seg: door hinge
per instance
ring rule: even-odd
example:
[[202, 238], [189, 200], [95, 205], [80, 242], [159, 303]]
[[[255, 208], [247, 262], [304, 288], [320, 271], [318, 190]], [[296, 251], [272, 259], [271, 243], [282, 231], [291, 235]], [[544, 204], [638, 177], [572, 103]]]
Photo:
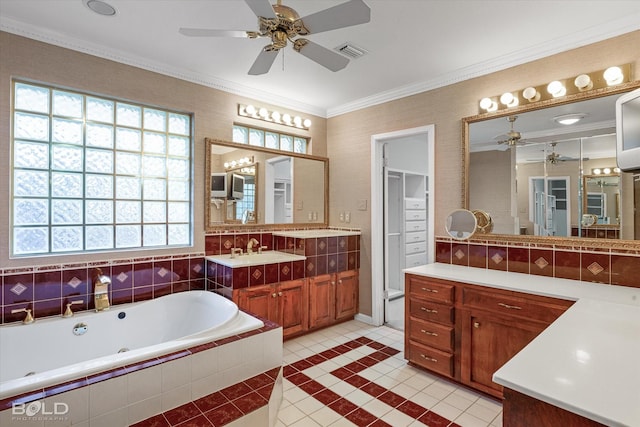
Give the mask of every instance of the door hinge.
[[388, 290], [384, 290], [383, 293], [383, 299], [388, 299], [389, 297], [389, 292]]

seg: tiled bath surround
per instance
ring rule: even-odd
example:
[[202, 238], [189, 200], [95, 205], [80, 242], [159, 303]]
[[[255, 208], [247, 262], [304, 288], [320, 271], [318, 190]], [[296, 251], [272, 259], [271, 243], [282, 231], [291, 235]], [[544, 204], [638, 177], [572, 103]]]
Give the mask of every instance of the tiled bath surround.
[[13, 309], [30, 308], [35, 318], [61, 315], [70, 301], [82, 301], [82, 304], [74, 305], [73, 311], [90, 310], [94, 308], [92, 280], [96, 267], [113, 280], [109, 290], [110, 303], [114, 305], [142, 301], [177, 292], [205, 289], [205, 276], [204, 253], [116, 260], [112, 261], [39, 266], [23, 268], [8, 268], [0, 271], [1, 297], [1, 323], [8, 323], [22, 320], [25, 313], [11, 314]]
[[[0, 400], [0, 425], [11, 425], [24, 420], [18, 419], [12, 412], [12, 402], [38, 402], [51, 409], [56, 402], [68, 405], [68, 413], [61, 415], [58, 420], [50, 420], [56, 425], [126, 426], [174, 409], [173, 414], [179, 416], [180, 409], [188, 406], [190, 401], [209, 401], [219, 394], [228, 405], [208, 415], [216, 417], [253, 420], [248, 425], [273, 427], [282, 396], [282, 327], [265, 320], [263, 328], [115, 369], [6, 399]], [[234, 399], [234, 390], [248, 387], [257, 395], [253, 402]], [[26, 417], [24, 421], [36, 421], [31, 417]]]
[[605, 246], [600, 242], [583, 239], [565, 240], [558, 244], [552, 244], [531, 238], [515, 240], [484, 239], [480, 236], [467, 241], [457, 241], [447, 237], [436, 237], [436, 262], [473, 267], [523, 273], [528, 274], [634, 287], [640, 287], [640, 251], [626, 248], [624, 243], [613, 244], [609, 241]]

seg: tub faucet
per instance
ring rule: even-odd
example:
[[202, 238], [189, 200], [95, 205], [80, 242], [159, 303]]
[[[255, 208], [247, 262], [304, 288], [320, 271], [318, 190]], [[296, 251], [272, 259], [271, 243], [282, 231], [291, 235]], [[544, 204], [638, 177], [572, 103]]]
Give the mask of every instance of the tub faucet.
[[235, 258], [236, 254], [239, 254], [240, 256], [244, 253], [243, 252], [242, 248], [232, 248], [231, 250], [231, 254], [230, 258]]
[[260, 244], [258, 240], [254, 238], [251, 238], [248, 243], [247, 246], [247, 254], [252, 254], [254, 245], [258, 245], [259, 246]]
[[13, 315], [14, 314], [22, 312], [26, 312], [26, 315], [22, 322], [24, 324], [28, 324], [33, 323], [35, 319], [33, 317], [31, 313], [31, 309], [23, 308], [19, 309], [10, 310]]
[[108, 292], [108, 287], [111, 283], [110, 278], [103, 274], [101, 268], [96, 268], [94, 278], [94, 300], [95, 310], [98, 311], [108, 310], [110, 306]]

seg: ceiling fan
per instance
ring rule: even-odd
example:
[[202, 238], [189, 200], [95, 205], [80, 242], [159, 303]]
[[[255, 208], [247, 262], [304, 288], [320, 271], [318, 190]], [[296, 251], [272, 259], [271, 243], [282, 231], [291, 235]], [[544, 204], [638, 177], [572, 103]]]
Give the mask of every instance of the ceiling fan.
[[[550, 143], [550, 144], [552, 148], [552, 152], [546, 156], [546, 161], [551, 164], [554, 165], [558, 163], [559, 162], [572, 161], [576, 161], [580, 159], [578, 158], [571, 157], [560, 155], [561, 154], [555, 152], [555, 148], [557, 144], [557, 142]], [[584, 158], [584, 160], [589, 160], [588, 158]]]
[[522, 136], [520, 132], [514, 130], [514, 123], [518, 116], [513, 115], [507, 117], [507, 119], [511, 125], [510, 131], [504, 135], [501, 135], [495, 138], [500, 140], [496, 143], [501, 144], [505, 144], [511, 147], [515, 146], [516, 144], [520, 144], [525, 142], [525, 140], [522, 140]]
[[291, 42], [295, 51], [301, 54], [334, 72], [343, 69], [348, 64], [349, 59], [335, 52], [305, 38], [299, 37], [366, 23], [370, 21], [370, 8], [361, 0], [351, 0], [301, 18], [295, 10], [287, 6], [281, 4], [281, 0], [277, 0], [277, 4], [271, 5], [269, 0], [244, 0], [258, 18], [259, 29], [255, 31], [248, 31], [190, 28], [180, 28], [179, 32], [185, 36], [200, 37], [226, 37], [269, 38], [272, 42], [262, 49], [249, 71], [248, 75], [259, 75], [267, 73], [270, 69], [279, 51], [285, 47]]

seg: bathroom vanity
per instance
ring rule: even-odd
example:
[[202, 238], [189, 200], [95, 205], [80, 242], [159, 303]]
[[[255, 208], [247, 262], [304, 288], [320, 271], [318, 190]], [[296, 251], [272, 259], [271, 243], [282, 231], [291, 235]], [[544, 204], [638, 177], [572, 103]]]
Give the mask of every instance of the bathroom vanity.
[[405, 270], [408, 292], [405, 315], [405, 354], [410, 363], [504, 400], [504, 426], [527, 425], [527, 421], [536, 420], [541, 425], [640, 425], [640, 397], [637, 392], [640, 375], [636, 360], [640, 345], [640, 289], [482, 269], [462, 267], [437, 263]]
[[[235, 255], [233, 259], [229, 254], [207, 256], [207, 281], [209, 288], [232, 299], [242, 309], [282, 325], [284, 339], [353, 318], [358, 311], [359, 261], [359, 232], [331, 229], [310, 229], [308, 230], [274, 231], [269, 237], [274, 249], [248, 255]], [[242, 241], [236, 235], [235, 242]]]

